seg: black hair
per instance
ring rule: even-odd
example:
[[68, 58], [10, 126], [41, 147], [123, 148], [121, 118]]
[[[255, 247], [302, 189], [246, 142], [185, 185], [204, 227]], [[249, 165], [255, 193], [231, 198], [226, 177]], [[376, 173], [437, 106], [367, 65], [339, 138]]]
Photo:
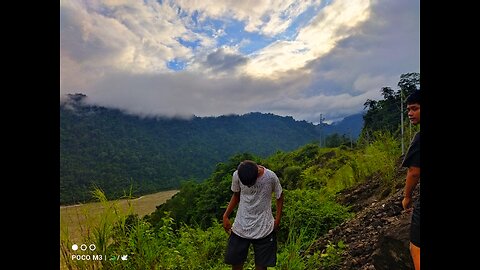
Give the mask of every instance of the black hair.
[[420, 90], [416, 90], [408, 96], [406, 100], [406, 104], [408, 105], [413, 104], [419, 104], [420, 106], [420, 99], [421, 101], [420, 94]]
[[258, 168], [257, 164], [253, 161], [249, 160], [243, 160], [239, 165], [237, 169], [239, 178], [243, 185], [250, 186], [251, 186], [255, 183], [258, 176]]

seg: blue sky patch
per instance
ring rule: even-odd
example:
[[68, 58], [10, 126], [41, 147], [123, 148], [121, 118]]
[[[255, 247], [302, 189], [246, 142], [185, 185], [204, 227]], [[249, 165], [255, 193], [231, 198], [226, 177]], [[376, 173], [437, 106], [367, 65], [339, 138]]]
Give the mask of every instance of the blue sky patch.
[[315, 6], [311, 6], [294, 19], [293, 21], [285, 31], [276, 35], [275, 38], [285, 40], [291, 41], [296, 39], [297, 36], [300, 29], [307, 25], [317, 14], [319, 9], [319, 7]]
[[187, 64], [186, 62], [181, 60], [177, 58], [173, 60], [167, 62], [167, 66], [170, 70], [179, 71], [184, 70]]

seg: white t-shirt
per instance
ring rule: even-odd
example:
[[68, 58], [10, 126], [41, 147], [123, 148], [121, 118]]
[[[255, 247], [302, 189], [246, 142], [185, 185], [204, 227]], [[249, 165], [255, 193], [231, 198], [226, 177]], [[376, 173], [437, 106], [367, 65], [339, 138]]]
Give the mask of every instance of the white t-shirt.
[[264, 238], [272, 232], [274, 227], [274, 218], [272, 212], [272, 193], [275, 193], [276, 200], [280, 198], [282, 191], [279, 179], [274, 172], [264, 167], [264, 172], [262, 176], [259, 177], [254, 185], [250, 187], [250, 188], [242, 184], [238, 176], [238, 171], [233, 172], [231, 190], [234, 192], [240, 192], [240, 200], [235, 220], [231, 230], [236, 234], [241, 237], [249, 239], [257, 239]]

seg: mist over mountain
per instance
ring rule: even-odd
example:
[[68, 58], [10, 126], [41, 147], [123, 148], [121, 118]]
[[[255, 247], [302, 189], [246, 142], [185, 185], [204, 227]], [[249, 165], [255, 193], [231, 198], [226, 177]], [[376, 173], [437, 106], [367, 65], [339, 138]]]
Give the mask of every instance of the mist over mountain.
[[[179, 187], [181, 181], [186, 180], [202, 181], [208, 176], [218, 163], [226, 160], [234, 154], [247, 152], [264, 158], [278, 151], [289, 151], [311, 142], [319, 140], [318, 126], [305, 121], [297, 121], [291, 117], [284, 117], [272, 114], [254, 113], [213, 117], [195, 117], [189, 120], [169, 118], [148, 118], [127, 114], [119, 110], [87, 105], [82, 102], [86, 95], [76, 94], [70, 95], [70, 99], [60, 105], [60, 204], [68, 204], [88, 201], [92, 199], [90, 192], [95, 185], [103, 190], [109, 199], [118, 198], [129, 192], [136, 196]], [[327, 134], [332, 134], [337, 130], [341, 132], [350, 128], [355, 139], [362, 126], [356, 122], [357, 116], [352, 116], [345, 121], [324, 126]]]

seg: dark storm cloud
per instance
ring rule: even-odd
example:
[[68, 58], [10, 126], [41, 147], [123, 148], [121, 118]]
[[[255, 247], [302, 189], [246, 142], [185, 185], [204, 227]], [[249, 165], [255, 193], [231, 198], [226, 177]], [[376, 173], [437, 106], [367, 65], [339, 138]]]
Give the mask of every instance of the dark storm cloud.
[[248, 58], [242, 55], [226, 52], [222, 47], [214, 52], [209, 54], [206, 58], [205, 65], [207, 68], [211, 68], [215, 72], [221, 71], [224, 72], [229, 72], [244, 64], [248, 61]]

